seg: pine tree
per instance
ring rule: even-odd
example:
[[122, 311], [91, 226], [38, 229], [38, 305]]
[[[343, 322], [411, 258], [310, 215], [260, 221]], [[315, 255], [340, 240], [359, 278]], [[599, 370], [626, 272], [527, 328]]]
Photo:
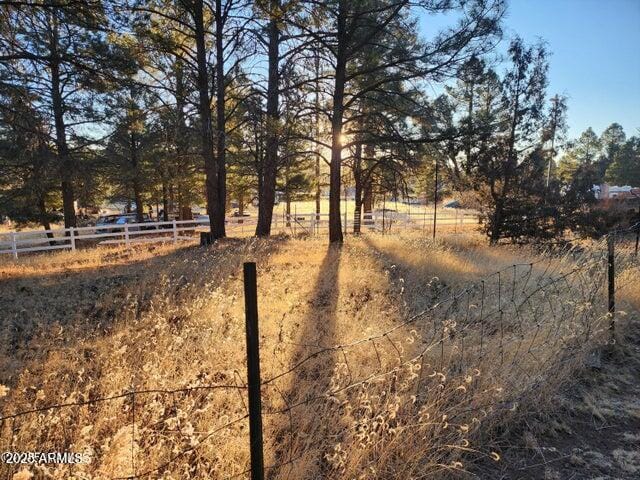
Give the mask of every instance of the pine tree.
[[0, 216], [6, 216], [19, 223], [38, 222], [48, 231], [51, 227], [51, 222], [59, 220], [59, 216], [55, 211], [60, 207], [59, 196], [59, 185], [57, 181], [55, 152], [50, 141], [50, 133], [47, 124], [34, 107], [27, 92], [14, 89], [7, 91], [3, 89], [0, 93]]
[[617, 149], [613, 155], [613, 160], [607, 169], [605, 178], [608, 182], [619, 185], [629, 185], [637, 188], [640, 187], [640, 137], [632, 137]]
[[107, 41], [108, 19], [101, 2], [62, 2], [53, 9], [45, 3], [14, 7], [9, 5], [5, 13], [11, 27], [0, 31], [2, 48], [0, 69], [4, 84], [8, 89], [25, 88], [33, 99], [34, 106], [51, 129], [54, 137], [54, 150], [57, 161], [57, 174], [61, 187], [65, 226], [71, 227], [76, 225], [74, 182], [79, 150], [97, 139], [88, 137], [82, 130], [83, 125], [99, 123], [101, 119], [99, 93], [106, 91], [118, 70], [133, 68], [130, 58], [118, 50], [111, 48]]

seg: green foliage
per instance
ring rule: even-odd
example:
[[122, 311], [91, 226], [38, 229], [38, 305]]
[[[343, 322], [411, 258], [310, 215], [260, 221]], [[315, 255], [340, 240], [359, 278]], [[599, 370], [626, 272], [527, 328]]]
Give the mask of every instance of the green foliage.
[[598, 169], [599, 177], [606, 180], [606, 171], [614, 160], [617, 153], [625, 142], [626, 138], [626, 135], [621, 125], [614, 123], [604, 130], [600, 138], [600, 141], [602, 152], [598, 161]]
[[0, 216], [7, 216], [18, 223], [37, 222], [48, 228], [50, 222], [58, 220], [61, 216], [54, 211], [61, 207], [55, 180], [56, 165], [55, 156], [50, 144], [47, 129], [42, 119], [30, 103], [30, 98], [25, 91], [9, 91], [1, 90], [0, 95]]
[[630, 185], [637, 188], [640, 188], [640, 137], [632, 137], [621, 146], [616, 149], [612, 156], [612, 162], [607, 168], [605, 177], [608, 183], [619, 185]]
[[579, 168], [579, 163], [575, 156], [572, 152], [567, 152], [563, 154], [558, 163], [557, 169], [555, 171], [556, 176], [559, 180], [565, 184], [571, 183]]
[[590, 165], [595, 163], [599, 156], [602, 146], [600, 140], [591, 127], [588, 127], [572, 145], [571, 151], [579, 165]]
[[[557, 95], [547, 100], [548, 53], [544, 44], [527, 45], [517, 37], [510, 44], [504, 66], [487, 57], [498, 37], [504, 6], [501, 0], [394, 2], [384, 0], [307, 2], [288, 0], [250, 2], [220, 1], [225, 14], [217, 17], [215, 2], [173, 2], [166, 0], [124, 0], [106, 7], [103, 2], [62, 2], [58, 9], [41, 3], [3, 7], [8, 24], [1, 27], [0, 102], [0, 215], [48, 224], [64, 202], [65, 218], [74, 199], [83, 207], [96, 206], [107, 199], [138, 204], [138, 210], [157, 203], [167, 212], [177, 213], [194, 204], [214, 203], [217, 218], [222, 202], [234, 197], [243, 201], [273, 194], [273, 178], [288, 200], [307, 198], [326, 170], [323, 162], [316, 177], [316, 159], [330, 163], [332, 202], [341, 194], [340, 181], [356, 184], [357, 202], [372, 193], [399, 197], [407, 193], [432, 199], [437, 161], [440, 197], [449, 189], [464, 192], [485, 215], [487, 232], [492, 240], [550, 237], [567, 228], [578, 229], [600, 224], [591, 213], [595, 205], [591, 186], [603, 181], [638, 184], [638, 138], [627, 139], [621, 125], [611, 124], [599, 138], [591, 128], [566, 146], [566, 98]], [[427, 16], [454, 14], [462, 20], [425, 39], [419, 36], [417, 12]], [[434, 98], [432, 82], [445, 86]]]

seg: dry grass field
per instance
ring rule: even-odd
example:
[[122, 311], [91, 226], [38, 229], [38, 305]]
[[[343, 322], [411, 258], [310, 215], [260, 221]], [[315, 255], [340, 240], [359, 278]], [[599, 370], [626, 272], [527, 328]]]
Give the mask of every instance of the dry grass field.
[[[227, 239], [210, 248], [175, 245], [96, 249], [0, 260], [0, 317], [1, 451], [88, 451], [92, 461], [81, 465], [0, 466], [2, 478], [108, 479], [115, 478], [209, 479], [246, 478], [249, 462], [242, 262], [257, 261], [262, 366], [265, 455], [268, 478], [312, 479], [529, 478], [508, 468], [529, 455], [514, 455], [512, 449], [528, 431], [521, 426], [531, 419], [550, 424], [560, 395], [578, 392], [575, 379], [586, 378], [590, 358], [609, 339], [604, 282], [606, 270], [597, 244], [591, 256], [506, 246], [489, 247], [479, 235], [452, 236], [434, 243], [412, 235], [349, 237], [342, 248], [328, 247], [323, 238]], [[622, 264], [620, 278], [620, 339], [632, 331], [640, 301], [636, 267]], [[620, 445], [621, 473], [633, 476], [639, 461]], [[639, 356], [627, 343], [616, 359]], [[587, 405], [588, 392], [573, 407]], [[639, 421], [640, 413], [630, 411], [631, 421]]]

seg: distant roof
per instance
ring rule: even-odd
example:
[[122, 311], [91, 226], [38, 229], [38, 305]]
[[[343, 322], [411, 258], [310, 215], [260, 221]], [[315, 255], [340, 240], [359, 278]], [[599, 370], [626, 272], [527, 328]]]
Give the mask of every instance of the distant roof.
[[609, 191], [610, 193], [619, 192], [629, 192], [634, 188], [632, 187], [627, 185], [625, 186], [611, 186], [609, 187]]

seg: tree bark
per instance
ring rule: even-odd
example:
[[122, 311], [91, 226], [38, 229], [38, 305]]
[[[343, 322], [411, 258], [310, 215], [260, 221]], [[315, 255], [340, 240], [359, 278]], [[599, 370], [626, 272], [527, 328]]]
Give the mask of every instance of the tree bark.
[[289, 189], [289, 181], [288, 168], [285, 174], [285, 193], [284, 191], [285, 196], [286, 214], [286, 226], [287, 228], [291, 227], [291, 197]]
[[210, 222], [210, 232], [212, 239], [218, 238], [219, 231], [217, 229], [218, 223], [216, 219], [218, 215], [219, 192], [218, 171], [213, 149], [213, 132], [208, 79], [207, 57], [204, 26], [203, 5], [203, 0], [194, 0], [193, 5], [193, 14], [195, 30], [195, 38], [197, 54], [197, 81], [199, 97], [198, 107], [201, 127], [201, 153], [204, 162], [206, 181], [207, 211]]
[[176, 111], [175, 138], [174, 143], [176, 156], [178, 161], [177, 168], [177, 185], [178, 209], [180, 213], [179, 219], [184, 220], [183, 214], [190, 205], [185, 205], [186, 201], [189, 197], [186, 183], [186, 179], [188, 175], [187, 168], [187, 153], [188, 149], [187, 142], [187, 130], [185, 118], [186, 90], [184, 75], [184, 68], [183, 61], [180, 57], [176, 57], [174, 68], [176, 87], [175, 86]]
[[211, 231], [214, 239], [222, 238], [226, 237], [225, 226], [226, 200], [226, 122], [225, 105], [226, 89], [224, 71], [224, 57], [223, 34], [224, 24], [222, 3], [221, 0], [216, 0], [215, 24], [216, 26], [215, 39], [216, 61], [215, 71], [216, 87], [216, 145], [217, 167], [217, 201], [214, 216], [210, 217], [211, 227]]
[[66, 136], [66, 125], [64, 119], [65, 111], [61, 88], [60, 60], [58, 49], [58, 31], [57, 20], [53, 17], [52, 22], [50, 36], [50, 54], [51, 92], [52, 106], [55, 128], [55, 139], [61, 182], [64, 220], [65, 228], [76, 227], [77, 224], [74, 203], [75, 199], [73, 183], [73, 169], [74, 171]]
[[333, 97], [333, 106], [331, 127], [332, 133], [331, 161], [330, 166], [329, 231], [329, 239], [331, 243], [343, 243], [343, 237], [340, 210], [341, 172], [342, 137], [344, 106], [344, 92], [345, 88], [347, 55], [346, 48], [346, 0], [341, 0], [338, 5], [337, 32], [337, 50], [335, 70], [335, 79]]
[[356, 179], [355, 184], [355, 200], [354, 223], [354, 227], [353, 229], [355, 235], [361, 233], [362, 213], [362, 182]]
[[136, 207], [136, 221], [141, 224], [144, 220], [143, 213], [144, 215], [144, 205], [142, 199], [141, 187], [138, 156], [138, 146], [136, 141], [135, 132], [130, 132], [130, 158], [134, 174], [133, 183], [134, 200]]
[[495, 245], [500, 238], [501, 233], [502, 229], [503, 203], [502, 198], [497, 200], [493, 216], [492, 223], [490, 238], [490, 244]]
[[[369, 218], [364, 221], [365, 224], [371, 223], [371, 215], [373, 207], [373, 198], [372, 183], [373, 167], [368, 167], [367, 175], [362, 180], [361, 184], [362, 192], [362, 208], [365, 214], [369, 214]], [[364, 146], [364, 161], [374, 163], [375, 147], [373, 144], [369, 143]]]
[[142, 199], [141, 190], [137, 179], [134, 183], [134, 199], [136, 206], [136, 221], [141, 224], [144, 220], [144, 205]]
[[268, 28], [268, 70], [266, 136], [266, 147], [263, 173], [262, 190], [259, 206], [258, 221], [256, 231], [257, 236], [270, 236], [273, 211], [275, 201], [276, 181], [278, 159], [279, 101], [279, 50], [280, 34], [278, 26], [278, 21], [280, 10], [280, 0], [270, 0], [270, 14], [271, 18]]
[[[316, 112], [315, 119], [315, 130], [316, 138], [320, 139], [320, 60], [320, 56], [318, 51], [315, 60], [315, 74], [316, 78], [315, 83], [315, 108]], [[320, 168], [320, 163], [321, 159], [320, 152], [320, 146], [316, 144], [315, 167], [315, 184], [316, 189], [315, 194], [315, 204], [316, 222], [320, 222], [321, 204], [321, 191]]]
[[365, 214], [372, 214], [373, 198], [371, 181], [367, 181], [363, 187], [363, 209]]
[[169, 200], [168, 195], [169, 189], [167, 183], [165, 179], [163, 179], [162, 184], [162, 196], [163, 212], [162, 221], [167, 222], [169, 218]]
[[362, 174], [362, 144], [358, 144], [356, 147], [353, 172], [355, 185], [355, 189], [354, 200], [355, 204], [354, 217], [354, 223], [353, 230], [354, 234], [359, 234], [361, 231], [361, 223], [362, 217], [361, 213], [362, 209], [362, 185], [363, 181]]
[[244, 198], [245, 198], [244, 192], [240, 192], [238, 195], [238, 212], [241, 218], [244, 214], [244, 210], [245, 204]]
[[[37, 204], [40, 218], [40, 222], [44, 229], [47, 231], [51, 230], [51, 226], [47, 212], [46, 207], [44, 196], [39, 195]], [[49, 244], [50, 246], [56, 244], [53, 241], [54, 236], [51, 232], [47, 232], [46, 235], [50, 240]]]

